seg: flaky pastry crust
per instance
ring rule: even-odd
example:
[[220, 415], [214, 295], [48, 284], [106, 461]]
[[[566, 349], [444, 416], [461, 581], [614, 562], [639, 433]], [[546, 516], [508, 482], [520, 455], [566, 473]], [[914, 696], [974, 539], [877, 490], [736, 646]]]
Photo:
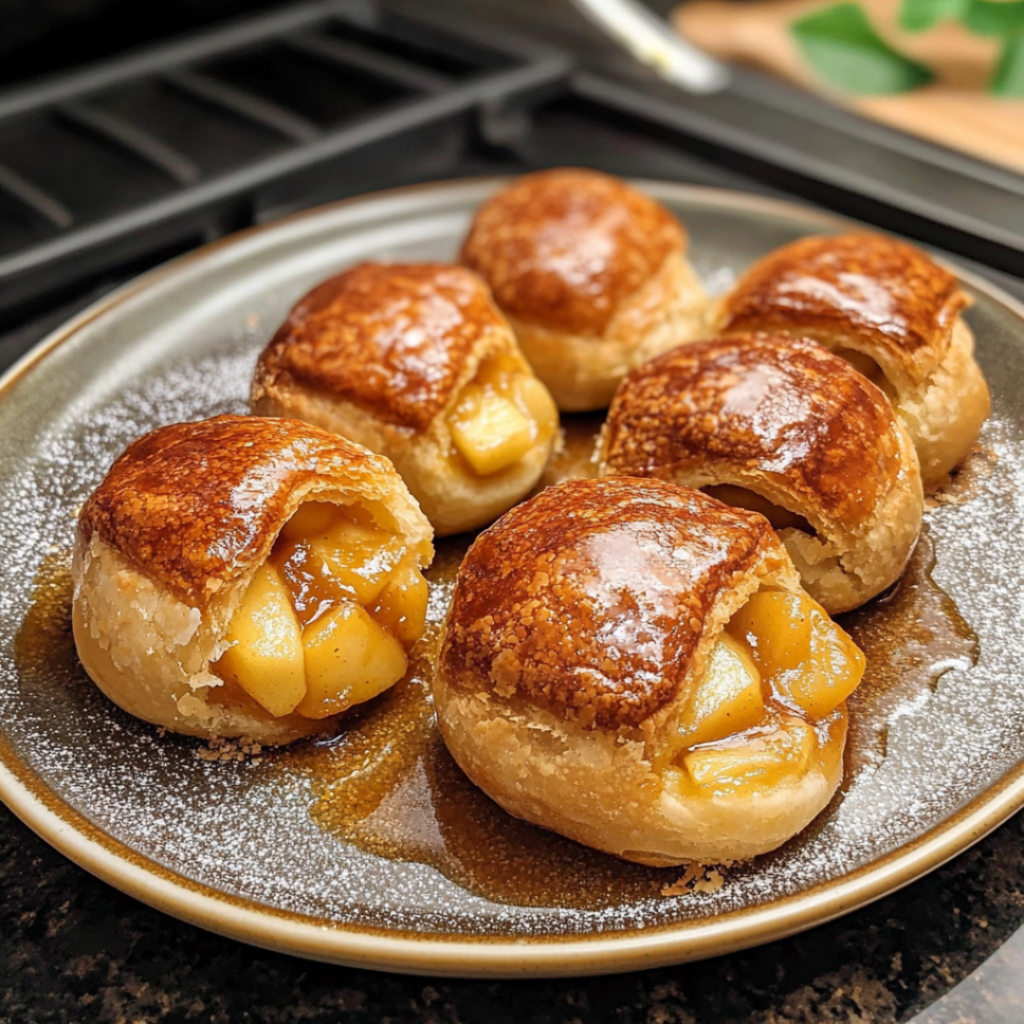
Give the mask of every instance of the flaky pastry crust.
[[483, 276], [512, 326], [524, 353], [563, 411], [582, 411], [606, 407], [621, 378], [633, 367], [666, 349], [700, 335], [706, 299], [686, 256], [686, 234], [676, 219], [658, 203], [618, 179], [589, 170], [559, 169], [522, 176], [481, 206], [463, 246], [460, 260]]
[[533, 488], [550, 455], [551, 443], [539, 445], [515, 465], [487, 477], [477, 476], [454, 454], [447, 417], [484, 360], [504, 354], [524, 373], [532, 373], [505, 319], [492, 302], [486, 286], [476, 274], [462, 267], [440, 264], [361, 264], [317, 286], [296, 305], [257, 361], [251, 395], [251, 406], [256, 415], [294, 417], [335, 432], [391, 459], [439, 535], [456, 533], [488, 523]]
[[716, 333], [725, 334], [764, 331], [813, 338], [830, 349], [863, 354], [879, 367], [883, 379], [879, 380], [908, 429], [917, 449], [926, 490], [938, 486], [971, 448], [990, 409], [988, 387], [973, 357], [974, 338], [961, 313], [971, 303], [955, 276], [910, 244], [881, 235], [857, 233], [804, 238], [774, 251], [751, 266], [730, 293], [717, 303], [710, 319]]
[[688, 345], [669, 352], [633, 372], [622, 384], [614, 400], [602, 436], [600, 473], [656, 477], [696, 488], [728, 484], [751, 492], [805, 520], [813, 532], [791, 526], [779, 531], [809, 593], [832, 614], [856, 607], [894, 582], [903, 571], [920, 530], [924, 502], [918, 465], [908, 434], [881, 391], [840, 358], [810, 340], [767, 334], [749, 334]]
[[609, 478], [564, 482], [512, 510], [476, 540], [460, 568], [433, 684], [439, 725], [452, 754], [473, 781], [511, 813], [616, 855], [654, 865], [745, 857], [773, 848], [805, 826], [825, 806], [838, 783], [842, 767], [815, 765], [803, 775], [757, 796], [689, 800], [666, 780], [658, 760], [678, 734], [680, 718], [727, 620], [762, 586], [799, 591], [799, 577], [767, 521], [755, 513], [733, 509], [698, 492], [651, 479]]
[[177, 732], [204, 737], [245, 736], [262, 743], [282, 743], [332, 725], [295, 715], [273, 718], [243, 693], [230, 694], [209, 666], [224, 652], [223, 640], [234, 612], [254, 575], [268, 557], [279, 532], [304, 500], [350, 505], [375, 501], [391, 521], [381, 524], [401, 535], [419, 565], [428, 565], [433, 555], [432, 530], [389, 461], [343, 439], [295, 420], [221, 416], [214, 419], [163, 427], [130, 444], [80, 511], [73, 561], [75, 642], [84, 667], [105, 694], [129, 713]]

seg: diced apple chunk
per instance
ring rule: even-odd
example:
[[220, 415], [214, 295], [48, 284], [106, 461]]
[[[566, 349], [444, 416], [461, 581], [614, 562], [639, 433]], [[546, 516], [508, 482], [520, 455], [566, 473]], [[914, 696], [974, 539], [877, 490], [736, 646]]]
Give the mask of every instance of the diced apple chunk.
[[728, 635], [723, 635], [716, 644], [699, 687], [693, 695], [680, 723], [680, 732], [684, 746], [691, 747], [723, 739], [757, 725], [765, 715], [760, 673], [743, 647]]
[[306, 502], [300, 506], [282, 529], [281, 534], [286, 539], [298, 542], [311, 536], [328, 532], [339, 517], [339, 507], [329, 502]]
[[485, 387], [491, 387], [502, 393], [506, 393], [511, 383], [515, 377], [522, 375], [524, 366], [521, 360], [507, 353], [502, 353], [492, 356], [483, 361], [478, 368], [473, 383]]
[[396, 570], [371, 611], [373, 618], [386, 629], [407, 648], [419, 640], [425, 631], [427, 604], [429, 595], [428, 584], [418, 569], [411, 563], [402, 565]]
[[370, 617], [364, 609], [353, 602], [346, 602], [329, 611], [306, 628], [302, 638], [305, 651], [306, 694], [295, 710], [306, 717], [320, 719], [340, 712], [351, 706], [369, 700], [401, 679], [407, 669], [407, 659], [402, 644]]
[[768, 591], [755, 594], [727, 625], [727, 632], [746, 646], [763, 676], [782, 701], [814, 718], [823, 718], [833, 711], [857, 688], [865, 668], [865, 656], [848, 636], [815, 601], [805, 594]]
[[477, 474], [484, 476], [496, 473], [518, 462], [532, 447], [534, 435], [534, 425], [512, 402], [491, 390], [470, 383], [464, 390], [459, 403], [450, 421], [452, 437], [457, 450], [463, 455]]
[[691, 781], [699, 787], [711, 790], [732, 790], [753, 784], [760, 789], [769, 788], [806, 771], [816, 748], [816, 737], [810, 726], [794, 717], [786, 717], [777, 727], [690, 751], [682, 759]]
[[822, 718], [833, 712], [859, 685], [866, 667], [865, 656], [844, 631], [829, 619], [823, 611], [815, 609], [810, 612], [811, 626], [811, 655], [809, 661], [800, 671], [779, 674], [774, 685], [783, 698], [788, 697], [811, 718]]
[[513, 378], [513, 384], [518, 400], [535, 422], [540, 439], [546, 440], [552, 436], [559, 427], [559, 419], [557, 407], [549, 391], [540, 380], [522, 372]]
[[232, 645], [214, 666], [214, 670], [224, 678], [237, 684], [272, 715], [280, 717], [293, 711], [306, 694], [305, 670], [302, 634], [284, 582], [276, 568], [267, 562], [258, 570], [230, 624], [226, 639]]
[[397, 537], [388, 533], [342, 519], [337, 521], [328, 531], [306, 536], [312, 558], [320, 561], [325, 569], [326, 582], [335, 584], [346, 594], [365, 606], [374, 602], [386, 585], [389, 574], [401, 557], [402, 547]]

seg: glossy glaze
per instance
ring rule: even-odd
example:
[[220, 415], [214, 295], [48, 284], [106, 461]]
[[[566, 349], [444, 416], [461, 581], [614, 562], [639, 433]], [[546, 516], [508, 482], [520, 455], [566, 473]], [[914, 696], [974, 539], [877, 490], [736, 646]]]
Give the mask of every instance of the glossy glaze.
[[597, 413], [563, 414], [561, 418], [559, 439], [540, 480], [531, 495], [539, 493], [546, 487], [574, 479], [592, 478], [597, 475], [598, 469], [600, 432], [605, 418], [605, 412]]
[[571, 481], [549, 489], [510, 512], [476, 539], [463, 564], [439, 664], [450, 682], [476, 690], [487, 684], [504, 697], [516, 693], [543, 704], [560, 716], [603, 729], [636, 726], [672, 700], [689, 669], [708, 612], [720, 595], [779, 543], [763, 517], [726, 506], [703, 495], [655, 480], [609, 478]]
[[670, 253], [685, 248], [685, 233], [675, 218], [663, 206], [615, 178], [588, 170], [561, 169], [523, 176], [479, 207], [460, 259], [485, 277], [503, 311], [526, 323], [580, 335], [600, 336], [608, 326], [619, 303], [651, 277]]
[[207, 607], [222, 588], [265, 559], [280, 528], [290, 514], [296, 492], [329, 482], [332, 474], [344, 474], [346, 486], [377, 485], [382, 477], [396, 476], [390, 462], [339, 437], [298, 421], [227, 415], [208, 420], [164, 426], [130, 444], [82, 508], [78, 527], [87, 541], [94, 531], [146, 574], [164, 584], [179, 598], [199, 608]]
[[833, 236], [811, 236], [782, 247], [762, 258], [745, 273], [725, 301], [717, 328], [723, 332], [777, 330], [817, 337], [824, 341], [857, 338], [870, 350], [874, 345], [902, 359], [909, 371], [918, 350], [932, 348], [944, 352], [952, 324], [968, 300], [955, 277], [914, 246], [889, 237], [862, 233]]
[[840, 358], [811, 341], [761, 334], [692, 344], [671, 351], [634, 371], [621, 385], [609, 412], [605, 456], [608, 472], [671, 478], [676, 471], [722, 466], [770, 477], [773, 488], [782, 488], [804, 506], [854, 528], [873, 514], [878, 497], [890, 487], [902, 470], [894, 415], [884, 395]]
[[388, 264], [364, 263], [328, 280], [311, 290], [293, 309], [259, 359], [254, 385], [254, 400], [271, 384], [287, 377], [370, 410], [383, 421], [422, 432], [449, 401], [476, 343], [490, 330], [506, 330], [505, 321], [494, 306], [482, 280], [465, 268], [443, 264]]

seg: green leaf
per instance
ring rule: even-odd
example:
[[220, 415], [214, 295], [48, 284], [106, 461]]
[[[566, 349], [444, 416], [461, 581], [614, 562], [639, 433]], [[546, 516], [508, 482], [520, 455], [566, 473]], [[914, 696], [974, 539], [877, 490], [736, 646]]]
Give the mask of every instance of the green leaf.
[[1006, 97], [1024, 97], [1024, 34], [1018, 34], [1005, 42], [1000, 59], [989, 88], [994, 95]]
[[859, 3], [841, 2], [798, 20], [790, 26], [791, 32], [806, 61], [828, 82], [845, 91], [856, 94], [888, 94], [909, 91], [930, 81], [933, 75], [927, 67], [902, 55], [887, 44], [876, 32]]
[[921, 32], [931, 28], [943, 21], [953, 19], [959, 20], [965, 17], [972, 0], [903, 0], [900, 10], [899, 19], [899, 26], [909, 32]]
[[1000, 37], [1005, 38], [1024, 31], [1024, 0], [969, 0], [962, 19], [969, 30], [978, 35]]

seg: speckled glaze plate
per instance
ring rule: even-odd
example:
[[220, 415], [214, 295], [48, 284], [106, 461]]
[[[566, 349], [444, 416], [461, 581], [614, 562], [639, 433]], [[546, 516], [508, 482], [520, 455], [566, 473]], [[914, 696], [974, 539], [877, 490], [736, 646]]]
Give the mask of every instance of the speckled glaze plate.
[[[333, 740], [282, 751], [216, 749], [166, 734], [121, 713], [90, 684], [75, 659], [69, 624], [69, 555], [76, 509], [129, 441], [160, 424], [244, 409], [254, 357], [294, 301], [313, 283], [359, 259], [452, 259], [474, 209], [499, 183], [489, 180], [414, 188], [333, 205], [208, 246], [148, 275], [95, 306], [47, 339], [0, 382], [0, 521], [4, 543], [0, 582], [0, 796], [29, 826], [84, 868], [151, 905], [227, 936], [313, 958], [398, 971], [473, 976], [549, 976], [622, 971], [707, 956], [777, 938], [834, 917], [907, 883], [969, 846], [1024, 804], [1024, 612], [1020, 592], [1024, 555], [1024, 471], [1018, 458], [1024, 425], [1024, 310], [992, 286], [965, 273], [980, 361], [993, 387], [994, 410], [979, 454], [928, 520], [910, 576], [894, 595], [847, 620], [872, 662], [868, 680], [851, 702], [852, 729], [844, 789], [811, 828], [775, 853], [727, 872], [718, 891], [679, 894], [679, 872], [625, 865], [506, 817], [462, 778], [436, 737], [420, 672], [356, 718]], [[693, 261], [711, 291], [720, 292], [754, 257], [804, 234], [840, 229], [841, 221], [789, 204], [741, 194], [649, 182], [639, 184], [676, 212], [690, 230]], [[441, 545], [430, 614], [439, 619], [460, 549], [458, 540]]]

